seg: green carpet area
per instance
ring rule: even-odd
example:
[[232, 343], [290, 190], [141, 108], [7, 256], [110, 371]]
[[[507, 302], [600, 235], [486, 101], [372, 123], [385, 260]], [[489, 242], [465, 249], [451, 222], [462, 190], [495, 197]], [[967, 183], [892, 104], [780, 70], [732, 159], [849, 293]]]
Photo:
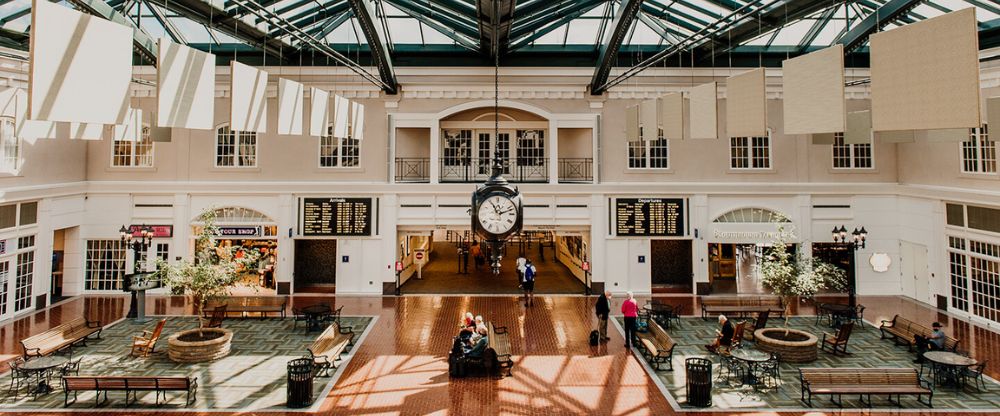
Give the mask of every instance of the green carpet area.
[[[167, 337], [176, 332], [197, 327], [197, 319], [193, 317], [168, 317], [162, 336], [157, 344], [155, 353], [147, 358], [134, 358], [129, 356], [132, 337], [144, 330], [152, 330], [160, 316], [142, 325], [126, 319], [105, 328], [100, 339], [88, 341], [86, 346], [73, 347], [72, 360], [82, 358], [80, 375], [161, 375], [198, 377], [197, 401], [185, 407], [185, 392], [166, 393], [170, 401], [158, 408], [179, 408], [225, 410], [246, 410], [285, 409], [286, 393], [286, 362], [307, 354], [306, 348], [320, 335], [319, 330], [306, 334], [304, 322], [294, 328], [292, 319], [267, 318], [225, 319], [223, 327], [234, 332], [230, 355], [212, 362], [191, 364], [173, 362], [167, 356]], [[51, 382], [55, 390], [36, 399], [24, 393], [24, 387], [16, 400], [13, 394], [6, 394], [0, 405], [0, 410], [63, 409], [64, 395], [59, 378], [53, 375]], [[343, 325], [352, 327], [355, 334], [355, 345], [337, 362], [338, 366], [352, 354], [365, 330], [372, 321], [372, 317], [345, 317], [341, 318]], [[125, 404], [125, 392], [109, 392], [107, 401], [100, 408], [123, 408]], [[94, 407], [95, 394], [91, 392], [79, 393], [78, 401], [69, 409], [89, 409]], [[155, 393], [138, 393], [139, 403], [131, 403], [130, 408], [154, 407]], [[314, 380], [314, 398], [319, 398], [325, 387], [334, 381], [334, 377], [319, 377]]]
[[[833, 368], [838, 367], [891, 367], [920, 369], [920, 365], [912, 362], [916, 354], [907, 352], [906, 347], [897, 346], [890, 340], [880, 338], [880, 331], [866, 323], [864, 328], [856, 326], [849, 341], [849, 356], [837, 356], [821, 351], [816, 362], [804, 364], [781, 363], [780, 368], [780, 380], [779, 384], [755, 388], [740, 385], [738, 378], [719, 379], [719, 357], [706, 351], [704, 346], [714, 339], [718, 321], [695, 318], [684, 318], [667, 331], [678, 344], [674, 351], [672, 363], [675, 371], [667, 371], [665, 364], [655, 374], [680, 406], [687, 409], [684, 360], [691, 357], [708, 358], [713, 362], [713, 399], [712, 408], [721, 410], [740, 409], [797, 409], [809, 407], [800, 399], [799, 367]], [[935, 386], [933, 398], [934, 409], [955, 409], [1000, 410], [1000, 385], [986, 378], [987, 390], [980, 392], [968, 385], [964, 391], [956, 391], [951, 387]], [[816, 325], [814, 317], [792, 317], [789, 326], [812, 333], [822, 340], [822, 333], [835, 331], [822, 323]], [[903, 396], [902, 407], [908, 409], [928, 409], [926, 405], [917, 402], [915, 396]], [[813, 396], [813, 407], [826, 409], [837, 408], [826, 396]], [[872, 397], [872, 407], [890, 409], [897, 408], [883, 397]], [[854, 397], [843, 396], [844, 408], [862, 408], [866, 407]], [[782, 320], [771, 320], [769, 326], [782, 326]], [[926, 367], [922, 377], [929, 380], [929, 371]], [[753, 341], [744, 344], [753, 349]], [[619, 325], [624, 321], [618, 316]]]

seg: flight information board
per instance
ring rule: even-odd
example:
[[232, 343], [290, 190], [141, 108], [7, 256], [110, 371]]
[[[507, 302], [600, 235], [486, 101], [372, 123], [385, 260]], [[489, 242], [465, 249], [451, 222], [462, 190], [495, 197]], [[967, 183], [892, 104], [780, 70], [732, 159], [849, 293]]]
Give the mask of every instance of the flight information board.
[[616, 220], [616, 236], [668, 236], [679, 237], [685, 235], [684, 222], [684, 200], [679, 198], [617, 198], [613, 214]]
[[307, 236], [370, 236], [372, 232], [372, 198], [304, 198], [302, 205], [302, 235]]

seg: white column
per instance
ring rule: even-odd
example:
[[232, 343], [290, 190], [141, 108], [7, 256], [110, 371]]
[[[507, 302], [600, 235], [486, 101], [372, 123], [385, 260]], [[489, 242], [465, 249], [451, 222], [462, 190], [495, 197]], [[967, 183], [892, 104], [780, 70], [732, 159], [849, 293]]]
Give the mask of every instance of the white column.
[[[45, 305], [48, 306], [48, 295], [51, 291], [51, 279], [53, 240], [50, 199], [38, 200], [37, 211], [37, 230], [35, 237], [34, 274], [32, 284], [32, 303], [39, 296], [45, 295]], [[14, 267], [10, 267], [11, 276], [14, 276]], [[16, 259], [11, 265], [16, 266]], [[40, 306], [36, 302], [34, 307]]]
[[549, 144], [549, 184], [558, 184], [559, 180], [559, 166], [558, 162], [559, 158], [558, 143], [558, 120], [550, 120], [549, 125], [549, 136], [548, 140]]
[[293, 235], [297, 220], [296, 210], [297, 206], [295, 197], [291, 194], [283, 194], [278, 196], [279, 202], [279, 212], [277, 220], [278, 233], [277, 257], [275, 267], [275, 278], [276, 286], [283, 282], [289, 283], [289, 294], [292, 290], [293, 272], [293, 261], [295, 256]]
[[396, 131], [394, 118], [392, 114], [387, 114], [388, 134], [388, 174], [387, 183], [395, 183], [396, 167], [395, 158], [396, 160]]
[[601, 118], [600, 114], [595, 114], [592, 132], [592, 169], [593, 183], [596, 184], [600, 182], [599, 176], [600, 170], [600, 146], [599, 146], [601, 134]]
[[[711, 218], [708, 218], [708, 197], [704, 193], [692, 196], [689, 200], [689, 204], [688, 208], [692, 231], [693, 281], [692, 289], [695, 294], [697, 287], [697, 283], [709, 283], [708, 266], [708, 247], [705, 239], [707, 234], [713, 232], [710, 227]], [[698, 237], [694, 238], [693, 232], [698, 229]]]
[[429, 168], [430, 172], [430, 184], [436, 184], [440, 182], [440, 120], [435, 120], [431, 123], [430, 130], [430, 156], [429, 154], [430, 164]]
[[807, 258], [812, 257], [812, 251], [813, 231], [812, 204], [811, 195], [800, 195], [796, 197], [796, 208], [798, 212], [799, 221], [796, 227], [796, 231], [800, 240], [800, 252], [802, 256]]
[[188, 194], [175, 194], [174, 201], [173, 237], [168, 261], [173, 262], [178, 258], [189, 257], [188, 260], [194, 261], [190, 256], [193, 255], [191, 237], [191, 219], [195, 216], [191, 213], [190, 202], [190, 198]]

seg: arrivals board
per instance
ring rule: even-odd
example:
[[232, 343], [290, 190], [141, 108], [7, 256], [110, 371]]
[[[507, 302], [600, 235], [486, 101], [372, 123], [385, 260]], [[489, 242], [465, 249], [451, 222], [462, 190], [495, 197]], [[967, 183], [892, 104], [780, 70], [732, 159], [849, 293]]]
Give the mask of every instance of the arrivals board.
[[372, 198], [304, 198], [302, 205], [302, 236], [370, 236], [372, 232]]
[[684, 220], [684, 200], [679, 198], [617, 198], [612, 215], [615, 219], [616, 235], [621, 236], [666, 236], [679, 237], [685, 235]]

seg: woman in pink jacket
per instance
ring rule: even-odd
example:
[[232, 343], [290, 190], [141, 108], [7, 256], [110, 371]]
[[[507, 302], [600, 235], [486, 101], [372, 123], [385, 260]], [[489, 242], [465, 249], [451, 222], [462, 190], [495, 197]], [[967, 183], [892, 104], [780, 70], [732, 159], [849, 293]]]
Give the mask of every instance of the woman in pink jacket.
[[624, 301], [621, 309], [624, 316], [625, 348], [631, 348], [635, 336], [638, 313], [638, 306], [631, 291], [629, 291]]

